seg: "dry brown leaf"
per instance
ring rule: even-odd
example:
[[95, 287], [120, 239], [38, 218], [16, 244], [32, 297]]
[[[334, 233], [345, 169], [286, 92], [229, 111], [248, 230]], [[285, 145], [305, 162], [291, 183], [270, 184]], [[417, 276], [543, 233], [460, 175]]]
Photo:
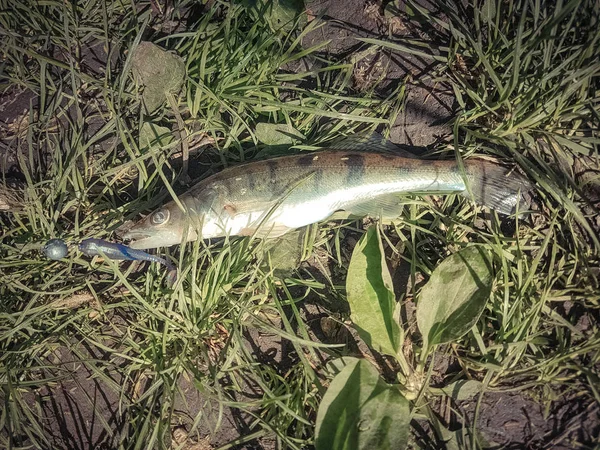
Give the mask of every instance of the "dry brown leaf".
[[197, 442], [194, 442], [188, 435], [184, 427], [180, 426], [174, 428], [172, 432], [172, 448], [179, 448], [182, 450], [214, 450], [210, 442], [210, 438], [211, 437], [207, 436], [201, 439]]
[[68, 297], [62, 299], [56, 300], [48, 305], [52, 308], [59, 309], [63, 308], [70, 309], [77, 308], [85, 304], [89, 304], [89, 306], [95, 309], [99, 309], [100, 307], [99, 303], [96, 299], [90, 292], [84, 293], [74, 294]]
[[23, 183], [15, 182], [9, 182], [5, 183], [0, 183], [0, 211], [10, 211], [19, 210], [24, 207], [24, 192], [23, 194], [24, 187]]

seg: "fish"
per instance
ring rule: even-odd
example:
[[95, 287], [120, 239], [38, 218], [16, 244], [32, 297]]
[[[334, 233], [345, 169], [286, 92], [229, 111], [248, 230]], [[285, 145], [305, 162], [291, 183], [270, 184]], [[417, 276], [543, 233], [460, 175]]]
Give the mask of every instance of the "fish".
[[123, 244], [110, 242], [105, 240], [94, 238], [83, 239], [79, 244], [78, 248], [83, 254], [90, 257], [97, 256], [102, 256], [114, 260], [137, 260], [155, 262], [164, 265], [168, 271], [168, 278], [169, 284], [173, 284], [176, 278], [177, 270], [174, 264], [163, 258], [149, 254], [139, 249], [134, 249]]
[[387, 152], [370, 152], [336, 149], [323, 150], [250, 162], [227, 168], [198, 182], [184, 194], [160, 207], [132, 226], [122, 237], [135, 249], [165, 247], [195, 240], [229, 236], [255, 236], [265, 238], [275, 238], [291, 230], [325, 220], [338, 210], [358, 216], [398, 217], [399, 194], [413, 193], [460, 194], [505, 215], [514, 214], [516, 209], [526, 209], [527, 195], [533, 188], [527, 178], [499, 164], [471, 158], [465, 161], [462, 169], [456, 160], [430, 160], [413, 158]]

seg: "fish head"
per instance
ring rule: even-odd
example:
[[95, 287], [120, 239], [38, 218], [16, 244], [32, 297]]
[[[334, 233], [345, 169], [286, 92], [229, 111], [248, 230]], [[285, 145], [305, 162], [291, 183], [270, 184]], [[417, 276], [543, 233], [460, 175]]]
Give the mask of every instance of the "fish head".
[[187, 242], [198, 238], [194, 227], [190, 226], [189, 219], [189, 214], [185, 211], [175, 202], [170, 202], [154, 211], [143, 219], [134, 224], [122, 237], [126, 240], [130, 240], [129, 247], [136, 249], [148, 249], [160, 247], [165, 247], [182, 243], [185, 234]]

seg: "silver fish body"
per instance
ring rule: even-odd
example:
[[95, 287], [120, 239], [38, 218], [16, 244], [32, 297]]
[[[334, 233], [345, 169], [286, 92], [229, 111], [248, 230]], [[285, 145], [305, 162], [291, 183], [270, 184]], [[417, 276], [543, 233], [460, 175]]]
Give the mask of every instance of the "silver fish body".
[[359, 215], [383, 215], [397, 204], [397, 193], [460, 193], [504, 214], [511, 214], [531, 186], [525, 178], [515, 173], [508, 175], [508, 169], [486, 161], [467, 160], [463, 173], [455, 161], [436, 161], [407, 158], [391, 154], [335, 150], [317, 152], [252, 162], [229, 168], [201, 181], [175, 201], [170, 202], [134, 225], [124, 237], [132, 240], [131, 247], [141, 249], [172, 245], [191, 240], [232, 235], [252, 235], [276, 237], [288, 231], [326, 219], [336, 211], [343, 210]]

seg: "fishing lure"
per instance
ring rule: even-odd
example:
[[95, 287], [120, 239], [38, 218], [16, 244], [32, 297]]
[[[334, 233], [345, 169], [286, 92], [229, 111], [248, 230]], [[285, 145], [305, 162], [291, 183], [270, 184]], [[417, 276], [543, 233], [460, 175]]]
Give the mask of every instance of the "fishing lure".
[[[169, 261], [163, 258], [149, 254], [143, 251], [131, 248], [125, 245], [111, 242], [100, 239], [91, 238], [82, 240], [77, 247], [83, 254], [90, 257], [97, 256], [102, 256], [114, 260], [146, 261], [155, 262], [163, 265], [169, 270], [167, 278], [169, 284], [171, 285], [175, 282], [177, 275], [177, 268]], [[50, 239], [43, 248], [43, 253], [50, 259], [56, 260], [64, 258], [67, 254], [67, 245], [63, 239]]]
[[170, 270], [175, 270], [175, 266], [170, 262], [165, 259], [145, 252], [140, 250], [133, 249], [123, 244], [109, 242], [101, 239], [90, 238], [82, 240], [77, 248], [84, 254], [91, 257], [96, 256], [104, 256], [113, 260], [138, 260], [154, 262], [164, 265]]
[[104, 256], [110, 259], [117, 260], [137, 260], [155, 262], [164, 265], [168, 270], [167, 280], [170, 286], [175, 282], [177, 275], [177, 269], [172, 263], [165, 259], [154, 255], [149, 254], [143, 251], [131, 248], [123, 244], [109, 242], [101, 239], [90, 238], [82, 240], [78, 246], [79, 250], [84, 254], [91, 257], [96, 256]]
[[68, 253], [68, 249], [67, 245], [65, 241], [61, 239], [51, 239], [43, 247], [42, 251], [47, 258], [53, 260], [59, 260], [65, 257]]

